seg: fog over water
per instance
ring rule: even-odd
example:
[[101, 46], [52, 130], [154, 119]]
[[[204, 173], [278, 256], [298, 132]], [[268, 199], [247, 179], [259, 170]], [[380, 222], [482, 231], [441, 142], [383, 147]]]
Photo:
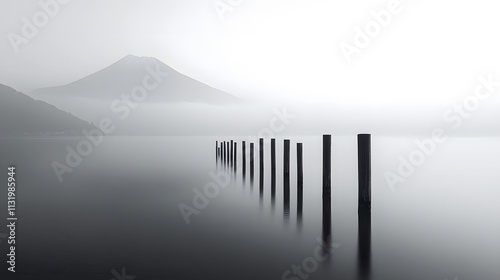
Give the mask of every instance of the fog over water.
[[[75, 280], [258, 279], [427, 280], [500, 279], [500, 109], [500, 52], [498, 4], [493, 1], [431, 1], [209, 0], [105, 0], [21, 0], [0, 2], [0, 62], [0, 241], [0, 278], [8, 280]], [[14, 231], [8, 210], [9, 201], [16, 200]], [[331, 134], [331, 155], [324, 152], [325, 142]], [[303, 163], [299, 164], [298, 147], [302, 147]], [[365, 211], [370, 197], [371, 212]], [[8, 186], [15, 179], [16, 189]]]

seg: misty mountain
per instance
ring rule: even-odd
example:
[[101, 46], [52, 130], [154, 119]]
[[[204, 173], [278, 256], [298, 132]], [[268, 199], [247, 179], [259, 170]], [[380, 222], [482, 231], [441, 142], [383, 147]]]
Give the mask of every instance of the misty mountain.
[[0, 135], [79, 135], [83, 129], [88, 129], [92, 127], [89, 123], [83, 121], [44, 102], [35, 100], [30, 97], [7, 86], [0, 84], [0, 120]]
[[156, 58], [146, 57], [138, 57], [130, 55], [95, 73], [67, 85], [36, 90], [29, 93], [33, 97], [37, 99], [55, 101], [60, 98], [78, 98], [100, 100], [109, 102], [127, 95], [135, 102], [173, 103], [178, 102], [213, 104], [229, 103], [237, 101], [235, 97], [181, 74]]

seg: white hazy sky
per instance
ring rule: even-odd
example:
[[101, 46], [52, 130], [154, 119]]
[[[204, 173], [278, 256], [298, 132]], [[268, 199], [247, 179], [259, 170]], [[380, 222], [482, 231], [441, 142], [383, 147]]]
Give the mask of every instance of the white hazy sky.
[[363, 29], [373, 18], [370, 12], [385, 9], [391, 1], [334, 0], [222, 0], [218, 2], [235, 5], [221, 20], [215, 9], [213, 0], [73, 0], [61, 6], [60, 11], [25, 44], [21, 45], [17, 54], [7, 36], [12, 32], [22, 36], [23, 16], [30, 20], [42, 9], [38, 3], [46, 3], [50, 0], [1, 0], [0, 5], [0, 82], [24, 91], [42, 87], [66, 84], [99, 70], [129, 54], [156, 57], [180, 72], [215, 87], [245, 99], [268, 100], [316, 101], [378, 103], [448, 103], [460, 100], [475, 89], [478, 75], [492, 73], [500, 80], [500, 15], [500, 2], [492, 0], [460, 1], [400, 0], [401, 9], [368, 45], [352, 56], [352, 63], [347, 62], [339, 46], [342, 41], [354, 45], [355, 27]]

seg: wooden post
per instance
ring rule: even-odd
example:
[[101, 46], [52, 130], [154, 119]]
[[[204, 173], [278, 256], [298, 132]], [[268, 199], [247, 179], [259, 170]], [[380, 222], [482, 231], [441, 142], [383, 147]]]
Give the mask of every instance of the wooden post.
[[283, 167], [284, 173], [284, 202], [285, 210], [289, 211], [290, 201], [290, 140], [286, 139], [284, 141], [284, 169]]
[[216, 141], [216, 146], [215, 144], [216, 149], [215, 147], [216, 157], [216, 162], [218, 163], [219, 156], [218, 151], [218, 141]]
[[322, 211], [323, 215], [323, 241], [327, 242], [331, 237], [331, 175], [331, 135], [323, 135], [323, 191], [322, 189], [323, 209]]
[[274, 139], [271, 139], [271, 199], [274, 200], [275, 200], [276, 192], [276, 139], [272, 138]]
[[264, 185], [263, 187], [264, 173], [264, 140], [265, 139], [261, 138], [259, 140], [259, 159], [260, 163], [259, 178], [259, 184], [260, 194], [261, 196], [263, 195], [263, 191]]
[[222, 166], [223, 164], [224, 152], [223, 143], [222, 141], [220, 144], [219, 150], [220, 148], [220, 162]]
[[227, 142], [226, 143], [226, 165], [230, 164], [229, 163], [229, 156], [230, 152], [229, 145], [231, 143]]
[[221, 144], [222, 146], [223, 154], [221, 160], [222, 164], [225, 166], [226, 151], [225, 142], [224, 140]]
[[234, 149], [233, 151], [234, 145], [233, 140], [231, 140], [230, 143], [230, 167], [234, 166], [233, 165]]
[[234, 145], [234, 165], [233, 163], [234, 167], [234, 172], [236, 172], [237, 166], [237, 142], [235, 142]]
[[371, 212], [371, 134], [358, 134], [358, 212]]
[[242, 175], [244, 179], [246, 175], [246, 142], [244, 141], [242, 141]]
[[254, 174], [254, 143], [250, 143], [250, 178], [251, 182], [253, 182]]
[[260, 169], [260, 174], [263, 175], [264, 171], [264, 142], [263, 144], [264, 139], [262, 138], [260, 138], [259, 141], [259, 151]]
[[298, 216], [302, 216], [303, 204], [303, 144], [301, 143], [297, 143], [297, 210]]
[[322, 193], [323, 195], [323, 199], [327, 199], [330, 200], [331, 198], [331, 135], [323, 135], [323, 189]]

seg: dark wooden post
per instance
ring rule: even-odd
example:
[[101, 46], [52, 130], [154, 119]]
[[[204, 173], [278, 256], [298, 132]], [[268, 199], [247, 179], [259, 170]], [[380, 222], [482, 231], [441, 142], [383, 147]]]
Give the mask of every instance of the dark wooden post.
[[223, 165], [224, 153], [224, 149], [223, 142], [221, 142], [220, 145], [220, 161], [221, 165]]
[[259, 151], [260, 169], [260, 174], [263, 175], [264, 171], [264, 140], [265, 139], [261, 138], [259, 140]]
[[233, 164], [234, 168], [233, 169], [235, 173], [237, 169], [237, 142], [234, 142], [234, 159]]
[[274, 139], [271, 139], [271, 199], [274, 200], [275, 200], [276, 192], [276, 139], [272, 138]]
[[242, 175], [244, 179], [246, 175], [246, 142], [244, 141], [242, 141]]
[[225, 141], [224, 141], [221, 143], [222, 147], [223, 154], [221, 160], [222, 164], [225, 166], [226, 150]]
[[250, 143], [250, 178], [251, 182], [253, 182], [254, 174], [254, 143]]
[[229, 147], [230, 143], [228, 142], [226, 142], [226, 165], [229, 165], [229, 159], [230, 149]]
[[332, 234], [331, 223], [331, 135], [323, 135], [323, 202], [322, 217], [323, 223], [322, 238], [324, 242], [329, 243], [333, 240]]
[[264, 173], [264, 140], [265, 139], [261, 138], [259, 140], [259, 159], [260, 163], [259, 178], [259, 184], [260, 194], [261, 196], [263, 195], [263, 191], [264, 185], [263, 187]]
[[358, 134], [358, 212], [371, 212], [371, 134]]
[[215, 147], [216, 155], [216, 162], [218, 163], [219, 156], [218, 151], [218, 141], [216, 141], [216, 146], [215, 144], [216, 149]]
[[231, 168], [233, 166], [234, 152], [234, 143], [232, 139], [230, 142], [230, 164]]
[[301, 143], [297, 143], [297, 210], [298, 216], [302, 216], [303, 204], [303, 144]]
[[285, 213], [287, 209], [289, 212], [290, 200], [290, 140], [286, 139], [284, 141], [284, 169], [283, 167], [284, 173], [284, 199]]
[[323, 199], [327, 199], [330, 200], [331, 198], [331, 135], [323, 135], [323, 193]]

